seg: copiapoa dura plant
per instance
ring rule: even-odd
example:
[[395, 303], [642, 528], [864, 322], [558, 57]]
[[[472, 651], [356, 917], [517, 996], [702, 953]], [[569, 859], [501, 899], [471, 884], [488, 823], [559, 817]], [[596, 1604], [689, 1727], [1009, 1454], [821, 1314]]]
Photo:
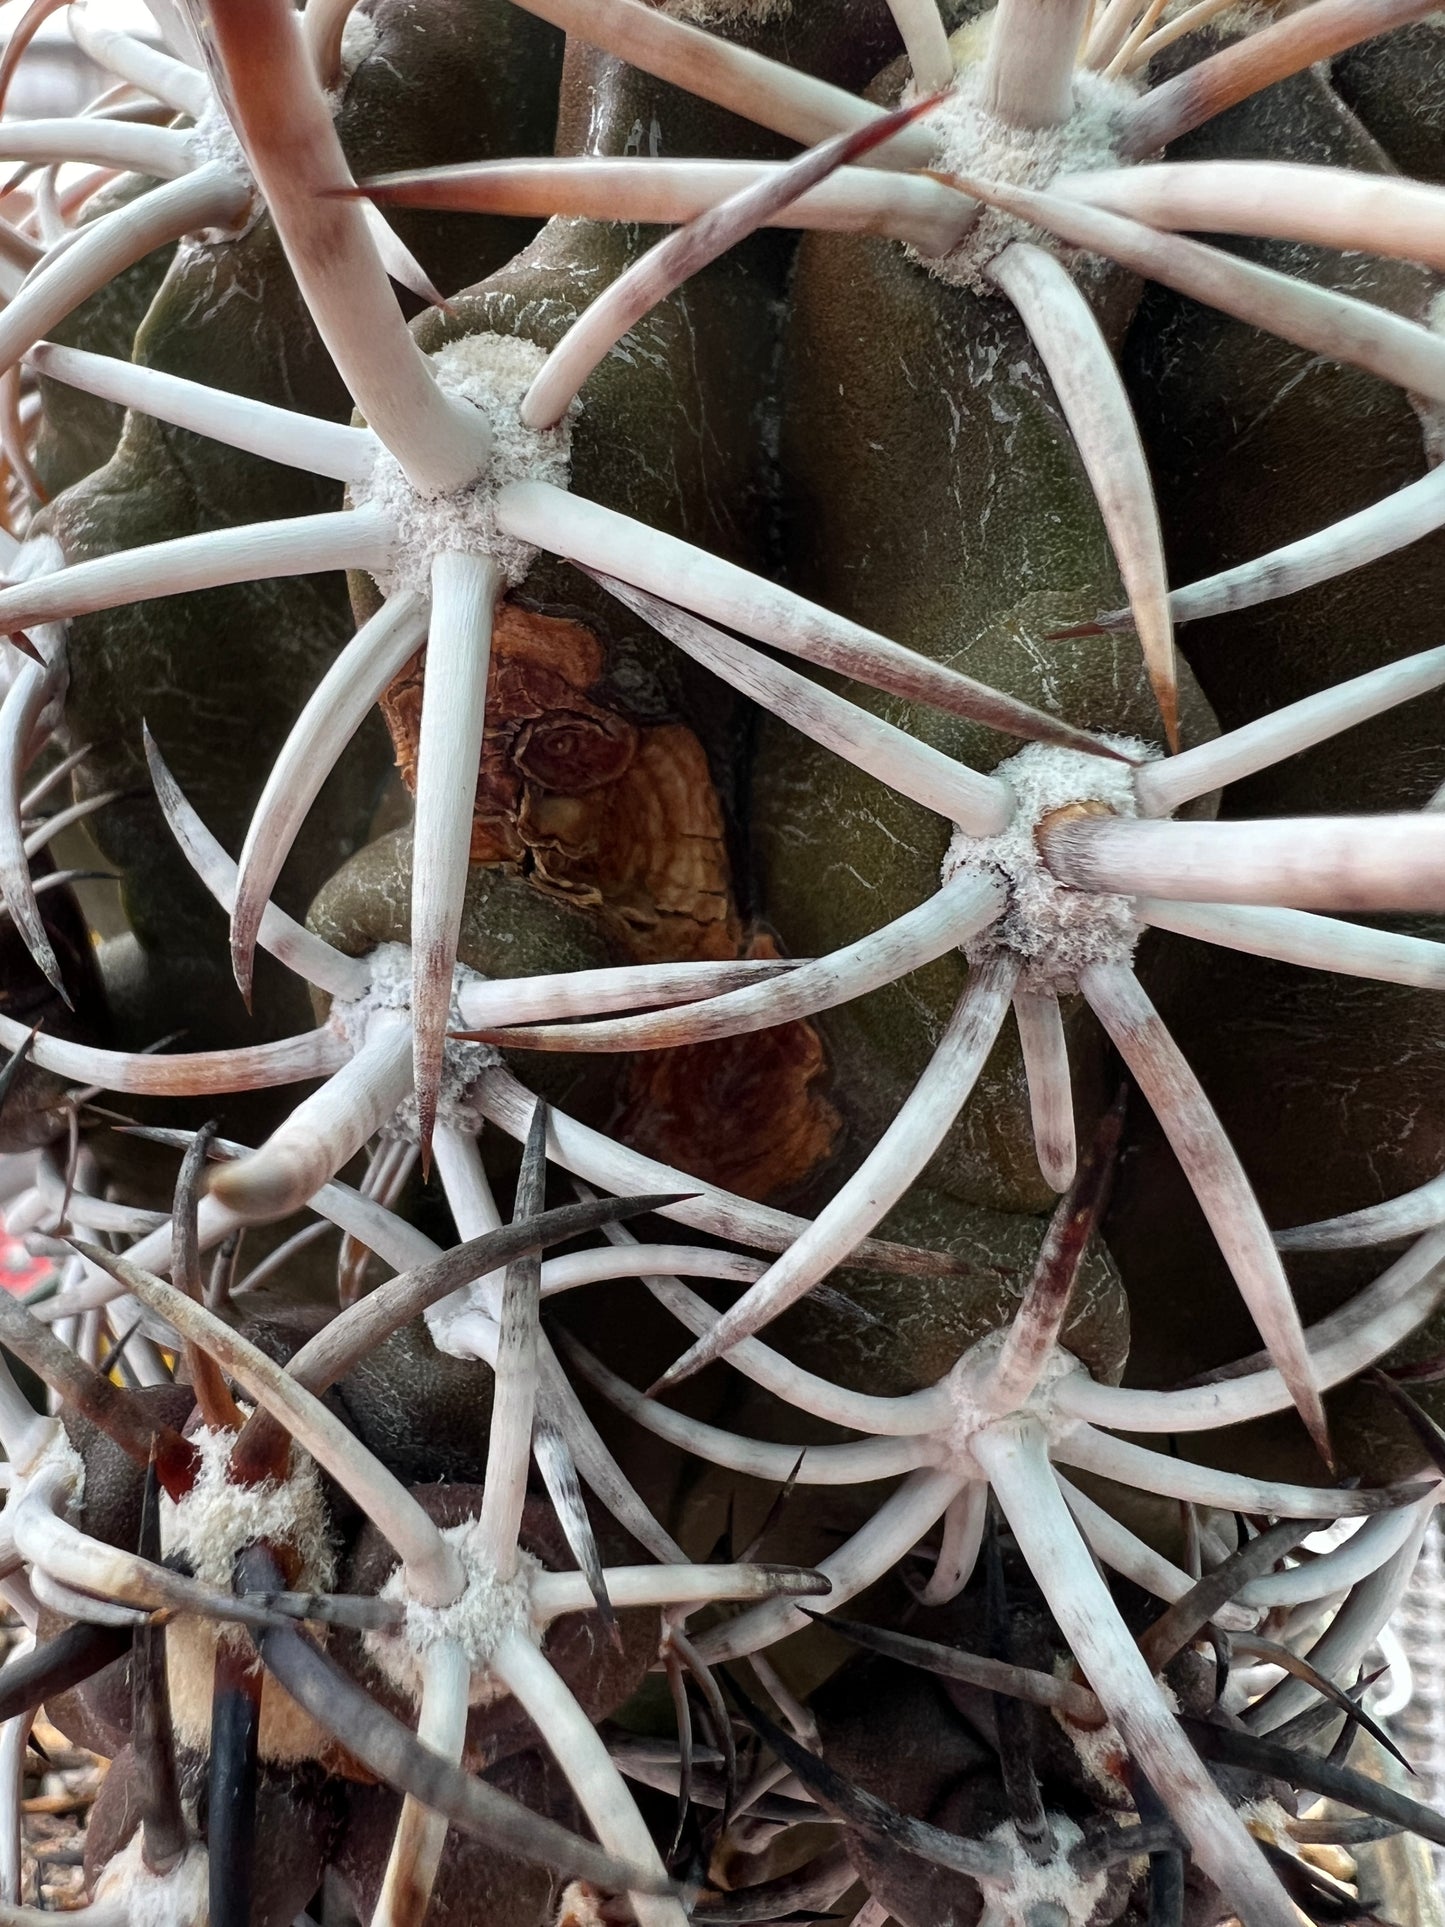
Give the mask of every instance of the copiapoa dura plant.
[[91, 105], [66, 120], [0, 122], [0, 444], [5, 459], [0, 730], [0, 1141], [32, 1159], [9, 1220], [54, 1266], [33, 1303], [0, 1297], [1, 1586], [34, 1638], [0, 1673], [0, 1924], [34, 1923], [17, 1850], [24, 1739], [36, 1711], [111, 1762], [85, 1836], [91, 1927], [653, 1927], [844, 1918], [859, 1927], [1287, 1927], [1360, 1915], [1358, 1856], [1398, 1832], [1445, 1844], [1445, 1817], [1348, 1757], [1369, 1716], [1361, 1674], [1408, 1580], [1445, 1478], [1445, 1019], [1445, 467], [1445, 25], [1419, 0], [306, 0], [151, 0], [152, 37], [117, 32], [93, 0], [33, 0], [0, 63], [0, 97], [51, 14], [105, 75]]

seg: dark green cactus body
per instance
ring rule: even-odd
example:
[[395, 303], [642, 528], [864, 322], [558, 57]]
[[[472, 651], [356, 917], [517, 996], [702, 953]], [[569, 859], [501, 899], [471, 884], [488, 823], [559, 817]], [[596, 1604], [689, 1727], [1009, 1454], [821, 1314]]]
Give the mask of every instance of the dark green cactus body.
[[[782, 397], [790, 580], [818, 600], [930, 656], [1079, 724], [1150, 739], [1157, 715], [1134, 637], [1045, 641], [1115, 591], [1116, 573], [1085, 476], [1036, 355], [1008, 306], [935, 279], [891, 244], [815, 235], [803, 243], [793, 284]], [[763, 723], [752, 812], [762, 901], [790, 949], [812, 955], [843, 946], [936, 890], [950, 830], [940, 819], [774, 724]], [[967, 977], [963, 956], [954, 955], [823, 1020], [837, 1087], [865, 1142], [875, 1139], [922, 1068]], [[928, 1173], [928, 1181], [990, 1209], [1039, 1210], [1048, 1200], [1033, 1157], [1021, 1063], [1011, 1032], [994, 1052], [973, 1100]], [[974, 767], [990, 768], [1018, 746], [995, 733], [851, 687], [849, 696]], [[1077, 1015], [1070, 1035], [1085, 1120], [1101, 1099], [1098, 1050]], [[1195, 736], [1210, 726], [1203, 703], [1185, 686], [1185, 727]]]

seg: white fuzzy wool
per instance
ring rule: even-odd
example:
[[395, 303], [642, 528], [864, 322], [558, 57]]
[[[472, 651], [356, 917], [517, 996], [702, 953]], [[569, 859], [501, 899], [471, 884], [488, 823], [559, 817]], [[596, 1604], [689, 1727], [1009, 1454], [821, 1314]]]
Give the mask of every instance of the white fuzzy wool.
[[[965, 66], [951, 92], [918, 124], [936, 137], [938, 171], [1034, 189], [1045, 189], [1057, 175], [1118, 166], [1115, 149], [1120, 115], [1134, 101], [1136, 89], [1130, 82], [1079, 69], [1074, 76], [1074, 113], [1059, 127], [1037, 130], [1016, 127], [1000, 119], [983, 104], [983, 65]], [[1023, 237], [1067, 259], [1087, 259], [1036, 226], [996, 209], [984, 208], [964, 239], [946, 255], [928, 258], [912, 250], [915, 259], [939, 278], [985, 293], [996, 291], [986, 277], [988, 265], [1010, 241]], [[911, 87], [903, 96], [905, 103], [913, 97]]]
[[124, 1903], [128, 1927], [197, 1927], [209, 1920], [208, 1857], [205, 1847], [195, 1842], [170, 1872], [158, 1875], [147, 1868], [143, 1856], [143, 1834], [138, 1830], [127, 1845], [104, 1866], [95, 1883], [94, 1900], [98, 1906]]
[[214, 98], [187, 135], [190, 152], [197, 166], [218, 166], [242, 184], [251, 196], [246, 211], [235, 225], [215, 231], [209, 238], [238, 239], [248, 232], [264, 211], [247, 156], [229, 118]]
[[[1084, 1727], [1055, 1706], [1049, 1710], [1055, 1722], [1068, 1738], [1086, 1776], [1106, 1804], [1128, 1808], [1132, 1803], [1132, 1794], [1124, 1776], [1129, 1760], [1128, 1750], [1116, 1726], [1110, 1721], [1096, 1728]], [[1170, 1710], [1177, 1714], [1180, 1710], [1178, 1699], [1172, 1688], [1156, 1676], [1156, 1689]], [[1074, 1678], [1072, 1663], [1065, 1656], [1055, 1664], [1056, 1677]]]
[[[411, 1013], [413, 991], [412, 951], [408, 945], [386, 942], [370, 953], [371, 980], [367, 992], [357, 1000], [333, 999], [329, 1019], [355, 1053], [362, 1047], [372, 1020], [382, 1013]], [[480, 1118], [467, 1099], [485, 1070], [500, 1062], [500, 1054], [493, 1046], [447, 1039], [437, 1111], [437, 1121], [472, 1134], [480, 1128]], [[466, 983], [486, 981], [481, 974], [458, 964], [454, 970], [449, 1029], [467, 1028], [457, 997]], [[419, 1122], [414, 1094], [398, 1107], [387, 1129], [417, 1142]]]
[[369, 1632], [364, 1638], [369, 1655], [386, 1678], [417, 1701], [421, 1697], [423, 1661], [428, 1650], [441, 1638], [456, 1641], [467, 1655], [471, 1666], [470, 1705], [485, 1705], [502, 1694], [489, 1669], [490, 1657], [505, 1636], [519, 1634], [540, 1646], [541, 1634], [532, 1612], [532, 1578], [542, 1567], [533, 1556], [520, 1549], [516, 1573], [509, 1580], [500, 1579], [482, 1547], [480, 1520], [473, 1519], [442, 1530], [442, 1537], [456, 1549], [466, 1576], [465, 1589], [453, 1603], [439, 1607], [421, 1604], [407, 1594], [403, 1569], [398, 1565], [380, 1590], [380, 1597], [405, 1602], [406, 1620], [400, 1632]]
[[370, 13], [357, 6], [349, 13], [343, 29], [340, 52], [342, 80], [349, 79], [358, 66], [378, 48], [381, 38], [380, 30]]
[[436, 497], [419, 494], [392, 455], [382, 450], [368, 479], [355, 490], [357, 499], [382, 506], [398, 534], [389, 567], [375, 573], [379, 585], [388, 595], [402, 588], [427, 591], [433, 557], [449, 549], [491, 558], [512, 587], [524, 579], [537, 549], [500, 531], [494, 509], [498, 492], [511, 482], [538, 479], [565, 488], [569, 479], [571, 430], [577, 402], [555, 428], [537, 431], [522, 425], [519, 405], [547, 357], [544, 349], [519, 337], [484, 332], [451, 342], [431, 358], [438, 385], [447, 393], [480, 409], [492, 430], [492, 447], [481, 476], [465, 487]]
[[1052, 1906], [1061, 1909], [1071, 1927], [1086, 1927], [1109, 1879], [1107, 1867], [1083, 1875], [1070, 1864], [1069, 1855], [1083, 1843], [1082, 1830], [1067, 1816], [1051, 1811], [1048, 1815], [1056, 1852], [1045, 1861], [1036, 1860], [1019, 1836], [1014, 1822], [1005, 1822], [984, 1837], [1008, 1849], [1011, 1856], [1010, 1875], [1001, 1882], [982, 1877], [978, 1881], [989, 1903], [989, 1917], [997, 1920], [999, 1927], [1026, 1927], [1036, 1908]]
[[[1027, 991], [1073, 993], [1081, 971], [1096, 963], [1129, 961], [1141, 933], [1129, 897], [1081, 892], [1059, 883], [1043, 862], [1036, 835], [1041, 820], [1075, 803], [1097, 803], [1123, 818], [1138, 815], [1131, 766], [1052, 745], [1030, 744], [998, 766], [993, 773], [1013, 790], [1019, 806], [1006, 829], [990, 838], [955, 833], [941, 871], [945, 882], [960, 874], [1002, 877], [1009, 893], [1004, 915], [964, 946], [966, 955], [975, 962], [1007, 950], [1023, 963], [1022, 988]], [[1150, 746], [1130, 738], [1110, 737], [1104, 740], [1135, 757], [1153, 755]]]
[[687, 23], [705, 27], [719, 23], [734, 23], [744, 22], [763, 24], [786, 18], [794, 12], [795, 0], [662, 0], [660, 11]]
[[178, 1501], [161, 1495], [162, 1542], [167, 1553], [181, 1553], [203, 1585], [230, 1590], [236, 1557], [247, 1546], [262, 1538], [295, 1549], [301, 1563], [295, 1584], [302, 1590], [329, 1591], [335, 1577], [336, 1553], [331, 1524], [315, 1462], [294, 1444], [288, 1478], [253, 1486], [233, 1483], [229, 1475], [229, 1461], [236, 1434], [226, 1430], [201, 1428], [189, 1436], [199, 1458], [198, 1476], [192, 1490]]

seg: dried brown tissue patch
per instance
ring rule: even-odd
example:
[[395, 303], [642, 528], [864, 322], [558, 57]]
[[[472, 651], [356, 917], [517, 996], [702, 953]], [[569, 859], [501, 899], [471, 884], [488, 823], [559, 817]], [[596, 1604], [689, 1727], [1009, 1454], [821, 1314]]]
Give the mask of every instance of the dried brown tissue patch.
[[[470, 861], [519, 871], [536, 889], [597, 913], [634, 962], [716, 961], [777, 954], [770, 938], [746, 933], [734, 896], [723, 813], [702, 745], [693, 731], [678, 723], [639, 724], [595, 697], [605, 667], [602, 646], [587, 626], [503, 601], [494, 625], [485, 733], [473, 815]], [[619, 1129], [633, 1146], [750, 1197], [792, 1190], [831, 1154], [840, 1121], [821, 1090], [826, 1068], [823, 1046], [811, 1024], [795, 1023], [737, 1039], [639, 1056], [627, 1071]], [[387, 690], [382, 703], [403, 781], [414, 790], [425, 660], [421, 651]]]

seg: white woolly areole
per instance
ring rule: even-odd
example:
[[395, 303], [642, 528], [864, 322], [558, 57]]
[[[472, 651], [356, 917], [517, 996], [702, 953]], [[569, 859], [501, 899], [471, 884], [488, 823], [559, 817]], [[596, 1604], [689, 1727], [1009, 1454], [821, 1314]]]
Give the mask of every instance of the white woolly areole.
[[188, 1436], [200, 1460], [194, 1488], [178, 1501], [161, 1494], [162, 1541], [167, 1553], [182, 1553], [201, 1584], [229, 1591], [238, 1554], [261, 1538], [294, 1549], [301, 1563], [296, 1582], [298, 1589], [328, 1592], [335, 1578], [336, 1556], [331, 1524], [315, 1462], [294, 1444], [287, 1479], [248, 1486], [232, 1482], [228, 1466], [236, 1435], [228, 1430], [203, 1427]]
[[[1058, 174], [1113, 168], [1119, 164], [1115, 149], [1121, 115], [1136, 97], [1133, 83], [1079, 68], [1074, 75], [1074, 112], [1062, 126], [1038, 130], [1016, 127], [999, 118], [983, 104], [984, 69], [980, 63], [963, 69], [950, 93], [917, 124], [936, 138], [938, 170], [1033, 189], [1046, 189]], [[915, 259], [937, 277], [980, 293], [997, 293], [985, 270], [1010, 241], [1023, 238], [1071, 261], [1089, 259], [1038, 227], [1001, 210], [985, 207], [962, 241], [944, 256], [925, 256], [910, 248]], [[905, 104], [917, 97], [911, 83], [902, 96]]]
[[1085, 1839], [1078, 1824], [1063, 1814], [1052, 1811], [1047, 1815], [1056, 1850], [1048, 1860], [1036, 1861], [1011, 1820], [992, 1830], [985, 1838], [1008, 1849], [1011, 1869], [1003, 1881], [978, 1875], [978, 1883], [989, 1901], [988, 1916], [1002, 1927], [1026, 1927], [1036, 1908], [1053, 1905], [1062, 1911], [1071, 1927], [1085, 1927], [1102, 1897], [1109, 1875], [1104, 1866], [1083, 1874], [1070, 1864], [1069, 1856]]
[[382, 449], [369, 478], [355, 489], [356, 500], [375, 503], [385, 511], [398, 535], [390, 564], [373, 572], [379, 585], [388, 595], [402, 588], [427, 591], [433, 557], [449, 549], [490, 558], [513, 587], [523, 579], [537, 552], [535, 548], [500, 531], [494, 508], [499, 491], [510, 483], [534, 479], [566, 488], [570, 473], [571, 429], [577, 402], [554, 429], [530, 430], [520, 420], [520, 403], [547, 358], [546, 351], [521, 337], [484, 332], [451, 342], [429, 359], [441, 390], [480, 409], [492, 430], [492, 445], [486, 466], [471, 484], [443, 495], [423, 496], [413, 487], [396, 459]]
[[248, 233], [264, 210], [248, 158], [231, 122], [221, 105], [213, 98], [188, 133], [188, 145], [195, 164], [220, 167], [245, 188], [250, 197], [245, 213], [235, 225], [211, 231], [212, 235], [234, 241]]
[[[975, 1435], [1010, 1414], [986, 1399], [987, 1389], [1008, 1336], [1007, 1328], [998, 1328], [974, 1343], [959, 1359], [947, 1378], [951, 1412], [939, 1433], [940, 1463], [966, 1466], [972, 1464], [975, 1476], [985, 1478], [984, 1469], [972, 1461], [971, 1442]], [[1078, 1359], [1057, 1346], [1044, 1364], [1029, 1395], [1020, 1408], [1049, 1426], [1054, 1419], [1051, 1392], [1061, 1380], [1075, 1378], [1081, 1369]], [[1060, 1429], [1071, 1430], [1076, 1421], [1063, 1416]]]
[[[413, 996], [412, 950], [406, 943], [384, 943], [367, 956], [372, 975], [367, 991], [357, 999], [334, 998], [329, 1019], [355, 1054], [364, 1045], [372, 1021], [382, 1014], [410, 1014]], [[481, 1117], [466, 1101], [485, 1070], [500, 1063], [500, 1053], [492, 1046], [447, 1038], [437, 1110], [437, 1122], [474, 1135], [481, 1125]], [[386, 1128], [388, 1133], [419, 1142], [419, 1121], [414, 1093], [399, 1106]], [[459, 964], [454, 968], [449, 1030], [467, 1028], [458, 1000], [463, 985], [488, 981], [482, 974]]]
[[453, 1603], [440, 1607], [425, 1605], [408, 1596], [403, 1568], [397, 1566], [380, 1590], [379, 1597], [405, 1603], [406, 1621], [400, 1632], [372, 1631], [364, 1635], [367, 1653], [386, 1678], [417, 1702], [422, 1690], [422, 1664], [429, 1649], [443, 1638], [457, 1642], [468, 1657], [471, 1669], [469, 1706], [486, 1705], [506, 1693], [490, 1672], [489, 1659], [504, 1638], [516, 1633], [540, 1647], [542, 1635], [532, 1612], [532, 1580], [543, 1569], [537, 1558], [519, 1548], [516, 1573], [509, 1579], [500, 1579], [483, 1545], [480, 1519], [472, 1519], [442, 1530], [442, 1537], [456, 1549], [466, 1577], [465, 1589]]
[[[1003, 916], [963, 946], [971, 963], [1008, 951], [1024, 965], [1019, 988], [1029, 992], [1073, 993], [1080, 973], [1094, 963], [1129, 962], [1141, 932], [1128, 896], [1078, 891], [1059, 882], [1045, 864], [1036, 838], [1040, 823], [1055, 812], [1076, 804], [1096, 804], [1123, 818], [1138, 816], [1131, 766], [1054, 745], [1030, 744], [995, 768], [994, 775], [1009, 785], [1019, 804], [1008, 826], [994, 837], [978, 838], [955, 832], [941, 870], [945, 882], [961, 874], [1003, 878], [1009, 896]], [[1153, 758], [1155, 750], [1138, 739], [1106, 736], [1105, 742], [1135, 758]]]
[[342, 80], [349, 79], [359, 65], [378, 48], [381, 37], [380, 29], [370, 13], [354, 6], [346, 20], [343, 30], [340, 51]]
[[1287, 1850], [1294, 1851], [1295, 1843], [1289, 1827], [1295, 1818], [1277, 1798], [1265, 1797], [1242, 1803], [1238, 1808], [1239, 1816], [1255, 1837]]
[[[1129, 1755], [1124, 1740], [1111, 1720], [1098, 1727], [1087, 1727], [1073, 1720], [1059, 1707], [1049, 1709], [1054, 1720], [1068, 1738], [1087, 1779], [1106, 1803], [1123, 1807], [1131, 1806], [1132, 1796], [1124, 1772], [1128, 1769]], [[1166, 1682], [1156, 1676], [1156, 1689], [1170, 1710], [1177, 1714], [1180, 1710], [1178, 1698]], [[1055, 1676], [1063, 1679], [1073, 1679], [1073, 1665], [1067, 1657], [1061, 1657], [1055, 1664]]]
[[[293, 1549], [299, 1557], [298, 1589], [329, 1592], [336, 1577], [336, 1548], [315, 1462], [294, 1444], [288, 1478], [251, 1487], [232, 1483], [227, 1472], [234, 1433], [202, 1427], [189, 1437], [199, 1456], [198, 1477], [192, 1491], [179, 1501], [161, 1496], [162, 1541], [167, 1553], [182, 1552], [203, 1584], [229, 1591], [237, 1554], [262, 1537]], [[203, 1753], [208, 1750], [213, 1676], [217, 1644], [244, 1647], [246, 1635], [238, 1628], [183, 1614], [170, 1625], [167, 1638], [167, 1676], [176, 1731], [183, 1743]], [[285, 1763], [316, 1757], [328, 1744], [326, 1736], [269, 1676], [263, 1686], [259, 1745], [262, 1758]]]
[[107, 1863], [98, 1876], [94, 1891], [94, 1903], [103, 1908], [109, 1902], [124, 1903], [128, 1927], [193, 1927], [209, 1919], [208, 1853], [198, 1842], [190, 1846], [170, 1872], [157, 1875], [146, 1866], [143, 1855], [143, 1833], [138, 1829], [126, 1846]]
[[764, 24], [786, 18], [794, 12], [795, 0], [663, 0], [659, 10], [673, 18], [695, 25], [706, 26], [718, 23], [745, 23]]
[[41, 1471], [58, 1470], [64, 1474], [69, 1507], [74, 1508], [83, 1503], [86, 1479], [84, 1460], [58, 1423], [53, 1436], [29, 1466], [22, 1470], [27, 1481], [33, 1480]]

